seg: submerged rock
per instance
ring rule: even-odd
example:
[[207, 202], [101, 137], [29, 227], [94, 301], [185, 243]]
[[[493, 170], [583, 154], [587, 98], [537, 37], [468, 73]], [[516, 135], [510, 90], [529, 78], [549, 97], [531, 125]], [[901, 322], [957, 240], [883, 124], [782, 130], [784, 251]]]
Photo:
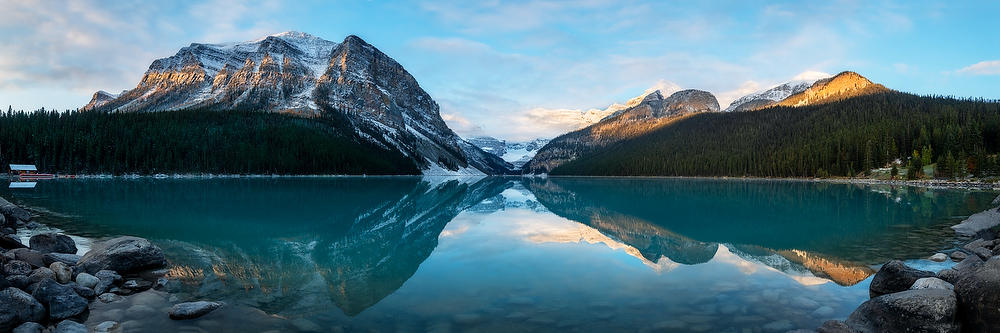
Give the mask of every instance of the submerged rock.
[[875, 275], [870, 285], [870, 296], [874, 298], [883, 295], [908, 290], [914, 283], [918, 279], [926, 277], [933, 277], [937, 276], [933, 272], [918, 270], [907, 266], [902, 262], [898, 260], [894, 260], [884, 264]]
[[43, 333], [44, 327], [38, 323], [32, 322], [27, 322], [13, 329], [12, 333]]
[[88, 308], [89, 302], [78, 294], [71, 286], [62, 285], [51, 279], [45, 279], [38, 284], [37, 288], [33, 291], [32, 296], [48, 308], [50, 319], [56, 320], [74, 317], [81, 314]]
[[83, 271], [92, 274], [102, 270], [111, 270], [122, 274], [136, 272], [146, 269], [164, 266], [166, 261], [162, 250], [145, 239], [136, 237], [126, 236], [112, 239], [104, 242], [94, 247], [81, 258], [78, 265]]
[[195, 302], [189, 302], [176, 304], [172, 306], [168, 313], [170, 318], [177, 320], [198, 318], [215, 310], [222, 306], [222, 304], [217, 302], [199, 301]]
[[846, 323], [842, 321], [836, 320], [829, 320], [824, 322], [822, 326], [817, 329], [817, 333], [854, 333]]
[[9, 331], [22, 324], [28, 322], [38, 322], [43, 320], [46, 314], [44, 306], [30, 295], [19, 289], [10, 287], [0, 291], [0, 331], [4, 332]]
[[978, 267], [974, 268], [967, 274], [962, 274], [955, 284], [955, 292], [958, 298], [958, 306], [963, 327], [971, 332], [989, 331], [996, 328], [1000, 320], [1000, 257], [995, 257]]
[[106, 333], [117, 332], [121, 330], [121, 326], [118, 322], [112, 321], [105, 321], [95, 326], [94, 331], [96, 333]]
[[82, 324], [69, 320], [62, 320], [51, 333], [87, 333], [87, 328]]
[[852, 313], [846, 322], [849, 327], [855, 331], [862, 333], [891, 332], [959, 332], [959, 325], [957, 316], [958, 306], [955, 293], [949, 290], [937, 289], [922, 289], [920, 290], [911, 290], [875, 297], [864, 303]]
[[78, 251], [74, 240], [68, 236], [54, 233], [44, 233], [32, 236], [29, 240], [29, 247], [34, 250], [44, 253], [61, 253], [74, 254]]

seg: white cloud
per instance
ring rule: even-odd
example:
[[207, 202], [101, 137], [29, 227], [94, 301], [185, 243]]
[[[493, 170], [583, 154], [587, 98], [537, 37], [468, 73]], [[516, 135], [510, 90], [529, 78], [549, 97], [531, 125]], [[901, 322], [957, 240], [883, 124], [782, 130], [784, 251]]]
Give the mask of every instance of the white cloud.
[[791, 79], [794, 81], [814, 81], [826, 78], [832, 77], [833, 75], [825, 72], [810, 70], [798, 74]]
[[1000, 75], [1000, 60], [994, 60], [990, 61], [982, 61], [972, 65], [965, 67], [956, 71], [959, 73], [973, 75]]

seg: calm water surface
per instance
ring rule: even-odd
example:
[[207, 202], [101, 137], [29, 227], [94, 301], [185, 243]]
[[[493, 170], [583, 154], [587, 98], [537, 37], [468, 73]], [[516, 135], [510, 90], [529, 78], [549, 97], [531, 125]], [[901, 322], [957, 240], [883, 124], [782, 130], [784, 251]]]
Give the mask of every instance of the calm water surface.
[[[66, 180], [40, 183], [35, 190], [0, 190], [1, 195], [45, 213], [40, 221], [73, 234], [96, 239], [131, 234], [151, 239], [165, 250], [170, 264], [171, 294], [149, 293], [111, 304], [93, 303], [88, 325], [115, 319], [131, 330], [175, 332], [258, 331], [513, 331], [703, 331], [764, 332], [817, 327], [825, 320], [845, 317], [866, 298], [872, 267], [892, 258], [915, 259], [955, 247], [956, 237], [947, 227], [986, 207], [997, 194], [991, 192], [785, 181], [740, 180], [555, 178], [531, 179], [490, 177], [478, 179], [340, 178], [153, 180]], [[227, 306], [196, 321], [170, 321], [162, 311], [175, 301], [224, 300]], [[918, 259], [912, 264], [940, 268]]]

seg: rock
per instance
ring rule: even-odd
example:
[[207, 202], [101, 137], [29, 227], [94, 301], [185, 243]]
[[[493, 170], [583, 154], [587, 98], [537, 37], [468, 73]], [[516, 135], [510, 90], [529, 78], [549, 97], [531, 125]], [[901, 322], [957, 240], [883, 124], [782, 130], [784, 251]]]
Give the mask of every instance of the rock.
[[997, 226], [1000, 222], [1000, 212], [995, 209], [989, 209], [972, 215], [958, 225], [950, 226], [954, 231], [960, 235], [965, 236], [974, 236], [981, 232]]
[[48, 265], [44, 264], [44, 259], [43, 261], [44, 254], [40, 252], [31, 249], [25, 248], [21, 248], [8, 251], [14, 254], [15, 259], [27, 262], [28, 263], [35, 267], [48, 267]]
[[77, 255], [73, 254], [57, 253], [48, 253], [43, 255], [42, 259], [44, 264], [49, 265], [55, 262], [61, 262], [69, 266], [72, 266], [77, 264], [81, 257]]
[[4, 215], [6, 223], [10, 224], [14, 221], [19, 220], [27, 221], [31, 219], [30, 213], [26, 210], [19, 207], [0, 197], [0, 215]]
[[15, 328], [11, 333], [39, 333], [43, 332], [44, 328], [43, 326], [37, 323], [33, 322], [26, 322]]
[[959, 272], [953, 269], [949, 268], [948, 269], [944, 269], [938, 272], [938, 277], [943, 280], [949, 283], [954, 284], [959, 277]]
[[85, 325], [69, 320], [62, 320], [51, 333], [87, 333], [87, 329]]
[[918, 278], [933, 277], [937, 276], [933, 272], [918, 270], [907, 266], [897, 259], [884, 264], [875, 275], [870, 285], [870, 297], [875, 297], [887, 294], [908, 290]]
[[21, 243], [17, 238], [9, 235], [0, 235], [0, 248], [7, 249], [26, 248], [26, 246]]
[[763, 330], [767, 332], [785, 332], [794, 328], [792, 322], [786, 319], [779, 320], [769, 323], [762, 326]]
[[817, 329], [817, 333], [854, 333], [846, 323], [842, 321], [834, 320], [827, 320], [822, 326]]
[[123, 283], [122, 287], [129, 289], [134, 292], [137, 292], [147, 290], [152, 287], [152, 283], [148, 281], [136, 279], [131, 279]]
[[57, 320], [70, 318], [82, 314], [88, 307], [88, 301], [76, 293], [73, 287], [62, 285], [51, 279], [45, 279], [39, 283], [37, 288], [33, 291], [32, 296], [48, 308], [50, 319]]
[[55, 280], [61, 284], [65, 284], [71, 282], [72, 278], [72, 271], [69, 266], [64, 263], [60, 262], [53, 262], [49, 267], [55, 274]]
[[970, 272], [977, 269], [985, 262], [977, 256], [969, 256], [961, 262], [951, 268], [958, 271], [960, 275], [964, 273]]
[[169, 281], [166, 277], [161, 277], [157, 279], [156, 283], [154, 283], [153, 288], [155, 290], [162, 290], [166, 288]]
[[954, 286], [950, 283], [938, 278], [930, 277], [928, 278], [922, 278], [917, 280], [910, 288], [910, 290], [931, 289], [935, 289], [954, 290]]
[[955, 284], [955, 292], [958, 298], [958, 305], [963, 328], [971, 332], [982, 332], [992, 330], [1000, 321], [1000, 256], [989, 260], [980, 266], [961, 276]]
[[76, 283], [82, 287], [94, 289], [100, 281], [97, 277], [87, 273], [79, 273], [76, 278]]
[[113, 271], [109, 270], [101, 270], [94, 275], [100, 280], [94, 289], [97, 294], [102, 294], [121, 281], [122, 277], [117, 273]]
[[101, 302], [108, 303], [114, 302], [117, 301], [125, 299], [121, 296], [116, 294], [110, 293], [104, 293], [97, 297]]
[[6, 280], [14, 287], [19, 289], [24, 290], [32, 283], [29, 279], [29, 277], [24, 275], [14, 275], [10, 276], [7, 276]]
[[992, 251], [986, 248], [982, 247], [978, 247], [968, 250], [982, 259], [986, 260], [993, 256], [993, 255]]
[[39, 322], [45, 319], [46, 312], [44, 306], [30, 295], [20, 289], [14, 288], [6, 288], [0, 292], [0, 332], [4, 332], [9, 331], [22, 324], [28, 322]]
[[138, 272], [144, 269], [157, 268], [165, 265], [165, 260], [162, 250], [145, 239], [136, 237], [126, 236], [109, 240], [95, 246], [80, 259], [78, 265], [85, 272], [93, 274], [101, 270], [112, 270], [121, 274]]
[[968, 255], [965, 253], [961, 251], [955, 251], [950, 254], [950, 256], [953, 261], [959, 262], [965, 259]]
[[112, 321], [105, 321], [95, 326], [94, 331], [96, 333], [104, 333], [121, 332], [121, 326], [118, 322]]
[[959, 325], [957, 316], [958, 304], [955, 293], [949, 290], [937, 289], [923, 289], [921, 290], [909, 290], [880, 296], [870, 299], [857, 308], [850, 316], [846, 322], [850, 328], [860, 333], [877, 332], [959, 332]]
[[813, 317], [822, 318], [828, 318], [833, 316], [835, 312], [835, 311], [832, 307], [828, 306], [821, 306], [823, 307], [818, 308], [811, 313]]
[[947, 260], [948, 258], [948, 256], [943, 253], [937, 253], [928, 258], [930, 259], [929, 260], [937, 262], [943, 262]]
[[217, 302], [199, 301], [195, 302], [190, 302], [175, 304], [169, 311], [169, 318], [177, 320], [197, 318], [209, 313], [222, 306], [222, 304]]
[[36, 283], [40, 282], [45, 279], [55, 279], [55, 273], [51, 269], [44, 267], [34, 270], [28, 277], [29, 283]]
[[17, 260], [10, 260], [3, 266], [3, 270], [6, 275], [30, 275], [32, 272], [32, 266], [28, 263], [23, 261]]
[[63, 253], [74, 254], [78, 251], [74, 240], [68, 236], [54, 233], [44, 233], [32, 236], [29, 240], [29, 247], [34, 250], [44, 253]]
[[89, 288], [83, 287], [71, 282], [71, 283], [67, 285], [70, 285], [76, 293], [82, 297], [89, 299], [93, 299], [96, 295], [95, 291]]
[[7, 280], [8, 279], [1, 274], [0, 275], [0, 290], [4, 290], [5, 289], [14, 286]]

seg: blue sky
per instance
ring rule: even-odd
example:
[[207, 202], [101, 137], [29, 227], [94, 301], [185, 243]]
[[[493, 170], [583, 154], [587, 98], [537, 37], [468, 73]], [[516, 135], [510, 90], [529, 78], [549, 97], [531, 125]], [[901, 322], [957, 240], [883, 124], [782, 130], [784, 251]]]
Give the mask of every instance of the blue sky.
[[876, 1], [801, 1], [779, 2], [737, 1], [406, 1], [174, 1], [164, 2], [95, 1], [0, 1], [0, 103], [17, 109], [76, 108], [85, 104], [95, 90], [117, 91], [134, 87], [152, 60], [171, 55], [190, 42], [218, 42], [247, 40], [294, 29], [339, 42], [348, 34], [357, 34], [404, 65], [440, 105], [448, 124], [463, 136], [488, 135], [511, 139], [550, 137], [585, 124], [582, 113], [627, 100], [652, 87], [704, 89], [716, 94], [723, 107], [743, 94], [769, 87], [809, 71], [832, 73], [850, 69], [891, 88], [914, 93], [1000, 98], [1000, 2]]

